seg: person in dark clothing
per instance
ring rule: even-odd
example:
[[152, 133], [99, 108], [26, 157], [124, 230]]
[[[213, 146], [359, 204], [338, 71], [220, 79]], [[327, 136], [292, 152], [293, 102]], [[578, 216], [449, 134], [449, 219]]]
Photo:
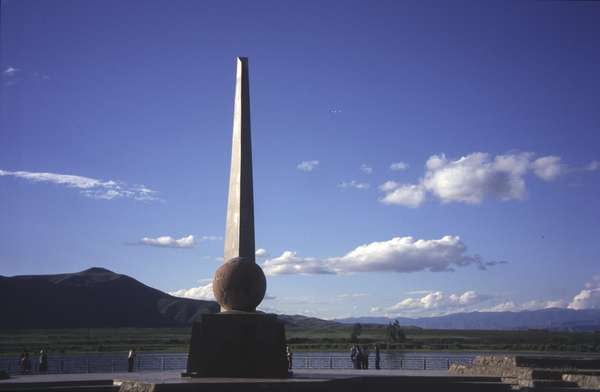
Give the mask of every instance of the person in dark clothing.
[[363, 346], [361, 349], [361, 368], [364, 369], [368, 369], [369, 367], [369, 351], [367, 346]]
[[38, 368], [39, 373], [43, 373], [47, 372], [48, 368], [48, 359], [46, 351], [43, 348], [40, 352]]
[[129, 352], [128, 357], [128, 372], [133, 372], [136, 354], [135, 349], [131, 349]]
[[288, 362], [288, 370], [291, 370], [292, 368], [292, 362], [293, 358], [292, 353], [290, 350], [289, 346], [286, 345], [286, 355]]
[[375, 367], [378, 371], [380, 368], [380, 349], [378, 344], [376, 344], [375, 347]]
[[27, 352], [26, 350], [24, 356], [23, 360], [23, 364], [22, 368], [24, 369], [24, 373], [28, 374], [31, 373], [31, 361], [28, 350]]
[[360, 350], [358, 345], [353, 345], [352, 349], [351, 350], [351, 359], [353, 366], [354, 369], [360, 369], [361, 367], [361, 359]]
[[20, 371], [23, 375], [25, 372], [25, 351], [22, 351], [19, 358], [19, 365]]

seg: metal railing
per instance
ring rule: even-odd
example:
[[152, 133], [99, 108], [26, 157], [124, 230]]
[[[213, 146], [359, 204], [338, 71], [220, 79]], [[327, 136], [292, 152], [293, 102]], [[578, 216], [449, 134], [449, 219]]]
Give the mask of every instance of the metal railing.
[[[441, 356], [437, 357], [420, 357], [414, 356], [396, 358], [393, 356], [382, 355], [380, 362], [380, 369], [419, 370], [448, 370], [452, 364], [459, 364], [464, 365], [472, 363], [474, 357], [454, 357], [456, 356], [448, 357]], [[353, 368], [353, 364], [349, 357], [345, 356], [316, 356], [297, 354], [292, 357], [293, 368], [302, 369], [346, 369]], [[375, 356], [371, 355], [368, 362], [369, 368], [375, 368]]]
[[[57, 356], [48, 358], [48, 369], [45, 373], [53, 374], [64, 373], [106, 373], [127, 372], [128, 364], [126, 356], [105, 355], [89, 356]], [[446, 370], [453, 364], [470, 364], [473, 360], [473, 356], [406, 356], [383, 352], [381, 356], [380, 369], [429, 370]], [[137, 356], [134, 366], [134, 371], [156, 371], [185, 370], [187, 363], [187, 354], [179, 353], [177, 354], [141, 354]], [[349, 369], [354, 366], [348, 355], [312, 355], [305, 353], [294, 353], [292, 359], [293, 369]], [[15, 357], [0, 357], [0, 370], [6, 371], [10, 374], [16, 374], [21, 373], [19, 359]], [[31, 373], [37, 374], [37, 358], [31, 358], [32, 368]], [[375, 355], [369, 355], [369, 368], [375, 369]]]

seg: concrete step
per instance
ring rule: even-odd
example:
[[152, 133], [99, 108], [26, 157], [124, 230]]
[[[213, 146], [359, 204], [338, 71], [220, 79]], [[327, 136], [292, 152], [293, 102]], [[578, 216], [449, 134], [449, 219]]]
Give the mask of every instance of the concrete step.
[[40, 391], [63, 392], [117, 392], [120, 387], [113, 385], [113, 380], [79, 380], [77, 381], [58, 381], [36, 382], [6, 382], [0, 383], [0, 392], [35, 392]]

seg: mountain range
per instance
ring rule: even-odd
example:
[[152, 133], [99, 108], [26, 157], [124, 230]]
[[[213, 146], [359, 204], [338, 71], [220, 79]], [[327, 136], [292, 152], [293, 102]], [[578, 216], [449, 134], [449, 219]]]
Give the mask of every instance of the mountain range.
[[[216, 302], [176, 297], [145, 285], [131, 277], [96, 267], [79, 272], [53, 275], [0, 276], [0, 298], [4, 299], [0, 321], [0, 329], [87, 328], [120, 327], [161, 327], [189, 325], [202, 314], [219, 312], [219, 306]], [[497, 330], [538, 329], [587, 331], [600, 330], [600, 309], [576, 310], [556, 308], [530, 311], [510, 312], [481, 312], [459, 313], [436, 317], [412, 318], [396, 318], [402, 326], [430, 329], [474, 329]], [[361, 317], [332, 320], [327, 320], [295, 315], [280, 315], [280, 319], [288, 326], [294, 328], [327, 328], [357, 323], [366, 324], [387, 324], [395, 319], [384, 317]]]
[[387, 324], [395, 320], [405, 327], [416, 327], [426, 329], [460, 329], [483, 330], [511, 330], [536, 329], [579, 331], [600, 331], [600, 309], [592, 309], [578, 310], [558, 308], [512, 312], [508, 311], [502, 312], [479, 312], [457, 313], [435, 317], [412, 318], [362, 317], [339, 319], [334, 321], [346, 324], [360, 323], [365, 324]]

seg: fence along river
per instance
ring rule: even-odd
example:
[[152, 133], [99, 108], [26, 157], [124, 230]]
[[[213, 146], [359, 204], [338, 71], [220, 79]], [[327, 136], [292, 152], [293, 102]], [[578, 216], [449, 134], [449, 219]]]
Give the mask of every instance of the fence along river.
[[[127, 372], [127, 353], [118, 354], [60, 355], [54, 355], [50, 353], [48, 357], [48, 373], [100, 373]], [[382, 369], [433, 370], [446, 370], [452, 363], [464, 364], [471, 363], [475, 355], [471, 353], [453, 353], [431, 352], [427, 353], [411, 352], [382, 351], [380, 365]], [[293, 353], [293, 369], [344, 369], [353, 368], [349, 352], [300, 352]], [[185, 370], [187, 362], [187, 353], [138, 353], [134, 367], [135, 371], [152, 371]], [[0, 370], [4, 370], [11, 374], [16, 374], [20, 372], [19, 360], [18, 356], [1, 356], [0, 361]], [[32, 373], [37, 373], [38, 357], [30, 354], [32, 366]], [[375, 368], [375, 355], [372, 351], [369, 356], [369, 368]]]

